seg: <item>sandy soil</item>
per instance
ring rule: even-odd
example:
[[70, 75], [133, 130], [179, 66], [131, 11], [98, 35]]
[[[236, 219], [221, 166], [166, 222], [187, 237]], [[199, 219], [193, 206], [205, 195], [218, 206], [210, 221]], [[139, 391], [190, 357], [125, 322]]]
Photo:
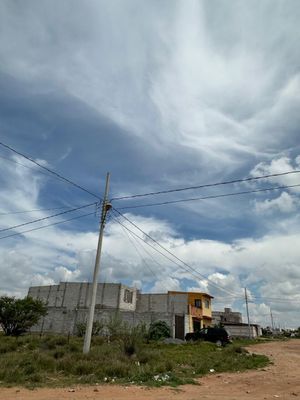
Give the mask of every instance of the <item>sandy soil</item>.
[[113, 385], [94, 386], [57, 389], [39, 389], [32, 391], [21, 388], [0, 388], [0, 400], [25, 400], [29, 399], [36, 400], [58, 400], [62, 399], [75, 400], [83, 399], [96, 400], [100, 399], [111, 400], [149, 400], [181, 400], [220, 399], [224, 400], [263, 399], [294, 399], [300, 396], [300, 340], [291, 340], [287, 342], [275, 342], [251, 346], [248, 351], [268, 355], [274, 364], [263, 369], [240, 373], [213, 374], [199, 379], [199, 385], [189, 385], [183, 386], [178, 389], [165, 388], [151, 389], [133, 386], [128, 387]]

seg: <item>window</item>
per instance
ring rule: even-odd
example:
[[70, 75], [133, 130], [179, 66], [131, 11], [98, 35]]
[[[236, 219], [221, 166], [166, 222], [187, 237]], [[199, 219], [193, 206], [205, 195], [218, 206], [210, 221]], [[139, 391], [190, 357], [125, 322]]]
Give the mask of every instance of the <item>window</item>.
[[194, 303], [196, 308], [202, 308], [201, 299], [195, 299], [195, 302]]
[[133, 292], [127, 289], [125, 289], [124, 294], [124, 302], [128, 303], [132, 303], [133, 299]]
[[205, 306], [206, 308], [210, 308], [210, 301], [206, 299], [205, 300]]

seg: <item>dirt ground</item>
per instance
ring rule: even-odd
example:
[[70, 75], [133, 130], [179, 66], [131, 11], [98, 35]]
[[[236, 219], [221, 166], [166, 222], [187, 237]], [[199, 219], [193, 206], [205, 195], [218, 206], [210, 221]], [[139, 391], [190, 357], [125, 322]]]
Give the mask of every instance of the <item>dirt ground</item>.
[[83, 399], [96, 400], [137, 400], [199, 400], [205, 399], [209, 400], [216, 399], [228, 400], [259, 399], [294, 399], [300, 396], [300, 339], [283, 342], [274, 342], [256, 345], [249, 347], [249, 351], [269, 356], [274, 364], [262, 369], [239, 373], [231, 373], [213, 374], [199, 379], [199, 385], [188, 385], [175, 389], [163, 387], [151, 389], [143, 387], [110, 385], [86, 386], [58, 389], [46, 389], [28, 390], [21, 388], [0, 388], [0, 400], [58, 400], [62, 399], [75, 400]]

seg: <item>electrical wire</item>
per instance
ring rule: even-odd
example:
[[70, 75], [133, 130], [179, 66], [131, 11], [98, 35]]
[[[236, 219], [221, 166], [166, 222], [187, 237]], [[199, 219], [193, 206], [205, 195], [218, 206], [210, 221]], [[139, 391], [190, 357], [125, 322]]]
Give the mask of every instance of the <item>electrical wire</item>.
[[58, 213], [48, 216], [31, 221], [20, 224], [13, 226], [1, 229], [0, 228], [0, 232], [2, 232], [10, 230], [24, 226], [38, 222], [42, 221], [59, 216], [65, 214], [79, 210], [85, 208], [89, 207], [93, 205], [94, 205], [98, 204], [94, 202], [92, 203], [78, 207]]
[[[173, 263], [177, 265], [186, 272], [192, 274], [194, 277], [196, 273], [197, 279], [201, 279], [217, 289], [223, 291], [232, 295], [236, 295], [236, 294], [220, 286], [205, 276], [175, 255], [173, 253], [163, 246], [140, 228], [134, 223], [116, 209], [113, 206], [113, 210], [117, 212], [121, 216], [137, 229], [152, 241], [158, 245], [162, 249], [169, 254], [174, 258], [182, 264], [180, 264], [164, 254], [155, 247], [151, 245], [145, 240], [131, 230], [129, 231], [141, 240], [143, 240], [147, 245], [151, 247]], [[121, 224], [126, 228], [124, 229], [129, 229], [119, 221], [117, 220], [119, 224]], [[185, 267], [184, 269], [183, 264]]]
[[23, 157], [36, 165], [41, 168], [52, 174], [61, 180], [62, 180], [87, 193], [101, 200], [99, 196], [85, 188], [56, 172], [34, 160], [34, 159], [16, 150], [10, 146], [1, 142], [0, 141], [0, 145], [5, 148]]
[[[296, 303], [300, 302], [300, 299], [298, 300], [294, 298], [277, 298], [265, 296], [259, 296], [251, 295], [251, 297], [248, 296], [248, 300], [249, 302], [262, 301], [271, 301], [275, 303]], [[244, 296], [240, 295], [242, 296], [229, 296], [225, 297], [215, 296], [215, 298], [219, 298], [223, 299], [236, 301], [237, 300], [245, 300]]]
[[258, 189], [246, 191], [228, 193], [217, 195], [213, 195], [183, 199], [166, 201], [164, 202], [150, 203], [135, 205], [130, 206], [120, 207], [117, 209], [124, 210], [140, 208], [158, 206], [167, 205], [186, 202], [202, 200], [214, 199], [219, 198], [230, 197], [240, 195], [270, 191], [285, 189], [289, 188], [300, 187], [300, 184], [296, 184], [294, 185], [290, 185], [280, 186], [268, 188]]
[[139, 197], [143, 197], [164, 194], [178, 192], [189, 190], [201, 189], [202, 188], [212, 187], [230, 184], [246, 182], [275, 177], [283, 176], [287, 175], [300, 173], [300, 170], [295, 170], [291, 171], [287, 171], [282, 173], [278, 173], [258, 176], [254, 177], [250, 177], [241, 179], [236, 179], [227, 181], [212, 183], [186, 187], [160, 191], [147, 193], [130, 195], [126, 196], [112, 198], [111, 201], [116, 200], [122, 200], [135, 198]]
[[8, 157], [6, 157], [2, 155], [0, 155], [0, 158], [4, 159], [12, 163], [14, 163], [23, 167], [34, 171], [44, 175], [50, 178], [59, 180], [59, 181], [64, 183], [65, 182], [61, 179], [58, 179], [58, 178], [54, 176], [40, 170], [36, 168], [28, 166], [19, 162]]
[[46, 225], [28, 230], [11, 234], [6, 236], [0, 237], [0, 240], [5, 239], [11, 237], [22, 235], [26, 233], [27, 233], [39, 230], [53, 226], [63, 223], [78, 219], [92, 215], [94, 215], [94, 211], [90, 213], [84, 214], [68, 219], [60, 221]]
[[[121, 226], [126, 234], [126, 230], [128, 231], [131, 236], [136, 242], [151, 259], [156, 264], [162, 269], [164, 268], [164, 266], [156, 260], [153, 256], [141, 243], [142, 239], [140, 237], [141, 241], [138, 241], [131, 230], [127, 229], [122, 223]], [[146, 262], [141, 255], [142, 260], [148, 265], [149, 269], [150, 269], [149, 265]], [[177, 278], [171, 275], [169, 275], [171, 278], [176, 279], [178, 279]], [[165, 286], [166, 291], [170, 290], [163, 284], [164, 288]], [[115, 218], [113, 219], [117, 222], [120, 222]], [[166, 258], [172, 262], [174, 261], [168, 258]], [[158, 278], [155, 274], [155, 276], [158, 281]], [[185, 271], [189, 273], [189, 271], [185, 270]], [[146, 242], [148, 245], [150, 244]], [[176, 265], [178, 266], [177, 262]], [[178, 270], [174, 271], [177, 272]]]
[[61, 207], [48, 208], [38, 209], [29, 210], [17, 211], [4, 213], [0, 213], [0, 216], [13, 215], [17, 214], [32, 213], [36, 212], [47, 211], [63, 209], [68, 208], [68, 209], [72, 207], [63, 206]]
[[[125, 216], [113, 207], [113, 210], [117, 212], [121, 216], [147, 237], [157, 244], [165, 251], [181, 262], [184, 265], [189, 269], [186, 269], [180, 264], [171, 259], [163, 253], [149, 243], [144, 239], [131, 230], [123, 224], [117, 219], [113, 219], [116, 221], [135, 236], [156, 251], [173, 263], [184, 269], [184, 271], [190, 273], [198, 279], [200, 278], [212, 286], [219, 290], [222, 290], [230, 295], [229, 299], [235, 300], [242, 300], [245, 298], [241, 295], [238, 295], [226, 289], [207, 278], [194, 268], [189, 265], [171, 252], [154, 239], [140, 228], [136, 224], [131, 221]], [[294, 299], [270, 298], [261, 296], [252, 296], [252, 298], [247, 300], [255, 304], [255, 301], [268, 301], [270, 300], [276, 303], [296, 303], [300, 302], [300, 301]]]
[[[284, 298], [258, 297], [250, 296], [253, 298], [248, 298], [248, 302], [254, 304], [260, 301], [265, 301], [270, 302], [270, 300], [275, 303], [280, 303], [287, 304], [296, 303], [296, 304], [300, 303], [300, 300]], [[145, 243], [154, 250], [173, 263], [182, 268], [182, 266], [171, 259], [161, 252], [138, 235], [126, 226], [119, 221], [118, 219], [113, 217], [113, 220], [123, 227], [123, 229], [126, 229], [131, 235], [136, 237]], [[240, 301], [244, 302], [245, 300], [244, 296], [240, 295], [241, 296], [220, 296], [216, 295], [214, 298], [216, 302], [227, 301], [227, 300]], [[195, 275], [195, 274], [188, 270], [184, 269], [185, 272], [187, 272], [199, 280], [199, 276]], [[204, 278], [207, 282], [208, 278], [202, 276], [197, 270], [197, 272], [201, 277], [202, 281]], [[221, 286], [217, 285], [217, 289], [225, 290]], [[161, 266], [156, 259], [153, 260]], [[153, 275], [157, 278], [157, 277], [153, 272]], [[142, 260], [145, 261], [141, 256]], [[137, 250], [138, 254], [141, 254], [138, 252]], [[147, 252], [149, 255], [151, 254]], [[218, 301], [218, 297], [220, 300]]]
[[[137, 247], [131, 238], [133, 238], [137, 243], [138, 243], [136, 238], [130, 233], [129, 232], [127, 233], [126, 229], [121, 224], [121, 227], [126, 235], [129, 241], [134, 248], [138, 255], [141, 259], [142, 261], [146, 266], [155, 278], [157, 280], [159, 280], [157, 275], [156, 274], [152, 269], [148, 263], [142, 255]], [[168, 289], [164, 286], [167, 291]], [[131, 234], [131, 237], [130, 236]]]

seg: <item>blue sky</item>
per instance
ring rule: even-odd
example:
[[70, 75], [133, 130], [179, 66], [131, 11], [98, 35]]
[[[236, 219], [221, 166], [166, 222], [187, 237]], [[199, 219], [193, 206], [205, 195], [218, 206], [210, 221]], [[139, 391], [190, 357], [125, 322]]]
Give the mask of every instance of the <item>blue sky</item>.
[[[300, 82], [299, 27], [300, 7], [297, 0], [223, 1], [96, 1], [26, 1], [3, 0], [0, 5], [0, 132], [1, 140], [99, 195], [103, 192], [106, 171], [111, 171], [111, 197], [121, 196], [300, 169]], [[177, 255], [213, 281], [241, 297], [246, 285], [250, 295], [266, 297], [250, 305], [252, 320], [270, 325], [268, 316], [270, 305], [278, 325], [299, 326], [300, 276], [299, 189], [294, 189], [132, 210], [126, 215]], [[90, 279], [94, 261], [98, 226], [97, 217], [89, 217], [0, 241], [1, 293], [24, 295], [30, 285]], [[150, 249], [150, 256], [138, 243], [139, 254], [118, 223], [112, 219], [107, 223], [100, 280], [119, 281], [140, 287], [145, 291], [186, 290], [206, 290], [217, 296], [215, 307], [231, 306], [244, 311], [242, 303], [226, 297], [205, 282], [183, 271]], [[39, 173], [38, 168], [1, 147], [0, 152], [0, 213], [88, 204], [95, 199], [80, 190]], [[137, 200], [114, 202], [116, 208], [134, 204], [224, 193], [300, 183], [300, 176], [295, 174], [252, 183], [204, 189]], [[41, 211], [33, 213], [1, 215], [1, 229], [50, 215], [53, 211]], [[291, 303], [276, 301], [269, 298], [291, 299]], [[52, 220], [57, 222], [72, 215], [68, 214]]]

